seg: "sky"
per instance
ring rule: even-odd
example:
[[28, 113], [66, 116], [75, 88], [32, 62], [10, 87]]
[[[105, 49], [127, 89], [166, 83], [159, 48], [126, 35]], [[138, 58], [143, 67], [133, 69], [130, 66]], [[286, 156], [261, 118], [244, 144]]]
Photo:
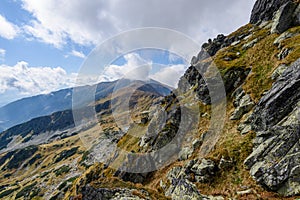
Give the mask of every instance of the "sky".
[[[228, 34], [234, 31], [241, 26], [248, 23], [255, 0], [116, 0], [63, 0], [0, 0], [0, 107], [19, 98], [46, 93], [75, 85], [79, 71], [92, 50], [101, 43], [114, 36], [123, 32], [138, 28], [149, 27], [157, 27], [171, 29], [184, 34], [200, 44], [221, 33]], [[152, 71], [148, 76], [165, 84], [175, 87], [179, 78], [188, 66], [189, 62], [166, 50], [151, 50], [147, 49], [129, 53], [117, 59], [105, 68], [105, 74], [99, 79], [90, 81], [109, 81], [124, 77], [137, 66], [145, 65], [150, 67]], [[83, 80], [83, 84], [89, 80]]]

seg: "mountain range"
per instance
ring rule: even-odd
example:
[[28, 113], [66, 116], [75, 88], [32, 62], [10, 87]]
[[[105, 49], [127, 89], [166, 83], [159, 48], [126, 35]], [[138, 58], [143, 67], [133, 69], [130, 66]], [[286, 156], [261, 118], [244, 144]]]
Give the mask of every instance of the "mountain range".
[[[72, 100], [73, 88], [69, 88], [58, 91], [26, 98], [15, 101], [4, 106], [0, 108], [0, 129], [4, 130], [11, 127], [38, 117], [46, 116], [58, 111], [62, 111], [72, 109]], [[112, 94], [116, 90], [123, 89], [139, 83], [144, 86], [140, 90], [144, 89], [150, 92], [156, 93], [158, 95], [166, 95], [170, 93], [171, 88], [167, 86], [163, 85], [156, 81], [150, 80], [146, 82], [140, 81], [132, 81], [128, 79], [124, 79], [111, 82], [102, 82], [96, 85], [76, 87], [77, 92], [84, 91], [89, 91], [96, 87], [95, 98], [96, 101], [100, 99], [104, 98]], [[92, 102], [82, 102], [81, 106], [85, 106]], [[114, 88], [117, 86], [119, 88]]]

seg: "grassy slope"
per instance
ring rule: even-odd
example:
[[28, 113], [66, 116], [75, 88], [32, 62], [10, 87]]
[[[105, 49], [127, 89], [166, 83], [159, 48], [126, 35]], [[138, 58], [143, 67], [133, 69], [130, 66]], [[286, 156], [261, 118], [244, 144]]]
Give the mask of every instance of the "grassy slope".
[[[219, 51], [214, 57], [214, 62], [219, 68], [222, 75], [229, 69], [237, 67], [251, 68], [252, 72], [248, 77], [243, 87], [246, 92], [250, 94], [253, 100], [257, 103], [265, 91], [269, 90], [272, 84], [271, 75], [276, 68], [281, 64], [289, 64], [300, 57], [300, 35], [286, 40], [282, 42], [283, 48], [292, 48], [294, 51], [282, 60], [278, 60], [276, 56], [280, 51], [273, 43], [275, 39], [280, 35], [276, 34], [269, 34], [269, 30], [265, 29], [261, 29], [252, 25], [246, 25], [230, 35], [240, 35], [247, 32], [253, 32], [252, 36], [245, 40], [241, 41], [238, 45], [230, 46]], [[281, 199], [281, 197], [274, 193], [266, 191], [255, 183], [250, 176], [248, 171], [244, 168], [243, 163], [245, 159], [252, 151], [252, 140], [255, 136], [255, 133], [250, 133], [245, 136], [241, 136], [237, 129], [238, 121], [233, 121], [229, 120], [230, 115], [233, 111], [232, 99], [228, 96], [227, 115], [224, 130], [216, 146], [214, 151], [207, 156], [211, 159], [218, 161], [222, 156], [232, 158], [235, 163], [234, 167], [225, 171], [219, 172], [214, 180], [208, 184], [197, 184], [201, 193], [205, 194], [222, 195], [226, 197], [234, 197], [237, 191], [245, 190], [245, 186], [255, 189], [258, 194], [251, 194], [247, 196], [241, 196], [240, 199], [256, 199], [258, 195], [265, 199]], [[185, 163], [178, 161], [155, 172], [145, 185], [135, 184], [137, 188], [145, 188], [152, 191], [156, 191], [155, 194], [163, 192], [159, 185], [161, 179], [167, 182], [165, 176], [168, 171], [175, 166], [181, 166]], [[133, 183], [125, 183], [115, 178], [108, 178], [94, 181], [92, 182], [99, 187], [118, 187], [131, 187]], [[129, 151], [139, 152], [137, 143], [138, 139], [129, 135], [125, 135], [120, 141], [119, 146]], [[190, 135], [198, 138], [208, 128], [209, 120], [204, 118], [198, 129], [193, 131]], [[243, 50], [242, 46], [257, 38], [259, 40], [256, 45], [247, 50]], [[101, 171], [98, 173], [105, 173], [107, 177], [112, 177], [111, 174], [114, 171], [105, 170], [105, 172]], [[300, 26], [289, 30], [291, 32], [300, 32]], [[201, 110], [209, 111], [209, 109], [199, 103]], [[224, 61], [225, 56], [235, 58], [231, 61]], [[197, 150], [191, 158], [198, 158]], [[186, 98], [193, 98], [187, 94]], [[99, 182], [104, 183], [99, 185]]]

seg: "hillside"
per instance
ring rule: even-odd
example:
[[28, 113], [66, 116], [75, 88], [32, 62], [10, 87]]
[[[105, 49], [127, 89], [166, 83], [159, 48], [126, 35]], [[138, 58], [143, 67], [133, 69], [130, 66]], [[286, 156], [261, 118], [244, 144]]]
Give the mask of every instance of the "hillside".
[[[123, 103], [129, 90], [120, 90], [117, 95], [109, 96], [97, 100], [95, 105], [98, 121], [94, 122], [87, 119], [87, 123], [73, 135], [69, 124], [64, 131], [59, 127], [50, 130], [59, 130], [61, 135], [38, 145], [32, 145], [19, 149], [11, 149], [0, 155], [0, 197], [4, 199], [68, 199], [72, 200], [85, 199], [172, 199], [176, 200], [187, 199], [295, 199], [300, 198], [300, 156], [299, 152], [300, 146], [299, 106], [300, 100], [300, 1], [286, 0], [257, 0], [251, 15], [250, 23], [244, 26], [227, 36], [220, 35], [204, 44], [198, 55], [194, 56], [189, 67], [179, 82], [178, 87], [165, 97], [156, 94], [147, 85], [134, 93], [129, 102], [131, 121], [121, 120], [126, 114], [122, 109], [114, 115], [113, 110], [119, 107], [108, 108], [106, 102], [116, 100], [115, 106]], [[7, 129], [6, 135], [16, 134], [17, 130]], [[15, 141], [24, 141], [26, 137], [34, 135], [34, 131], [25, 137], [15, 139]], [[50, 118], [54, 120], [58, 114], [54, 113]], [[43, 126], [43, 131], [47, 131], [47, 126]], [[34, 125], [25, 125], [32, 129]], [[220, 74], [222, 81], [217, 81]], [[124, 125], [127, 129], [120, 129]], [[16, 125], [15, 129], [20, 130]]]

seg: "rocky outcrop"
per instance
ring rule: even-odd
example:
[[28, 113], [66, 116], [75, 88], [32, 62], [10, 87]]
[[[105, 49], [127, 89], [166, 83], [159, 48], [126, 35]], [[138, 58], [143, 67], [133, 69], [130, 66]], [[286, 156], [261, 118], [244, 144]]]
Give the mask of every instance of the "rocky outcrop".
[[276, 191], [286, 196], [300, 194], [300, 182], [299, 178], [300, 174], [300, 156], [299, 152], [300, 146], [299, 142], [300, 140], [300, 108], [300, 59], [286, 70], [282, 74], [273, 85], [271, 90], [260, 100], [253, 113], [249, 118], [252, 127], [257, 133], [254, 143], [254, 149], [251, 155], [245, 160], [245, 164], [250, 170], [251, 176], [259, 183], [263, 186], [271, 190]]
[[[149, 200], [151, 199], [149, 196], [148, 192], [144, 191], [138, 191], [139, 194], [143, 194], [142, 195], [138, 195], [134, 194], [137, 193], [137, 190], [123, 189], [119, 188], [115, 189], [101, 188], [95, 188], [89, 185], [86, 185], [86, 186], [82, 188], [82, 199], [85, 200], [125, 200], [129, 199], [144, 200]], [[140, 197], [142, 196], [145, 196], [145, 198]]]
[[[205, 104], [211, 104], [211, 95], [217, 96], [216, 100], [220, 99], [225, 98], [221, 93], [219, 88], [222, 88], [217, 84], [223, 84], [223, 83], [218, 83], [218, 81], [214, 81], [215, 77], [203, 77], [203, 75], [208, 69], [210, 63], [199, 63], [195, 66], [190, 66], [183, 76], [180, 80], [178, 85], [179, 91], [180, 89], [183, 94], [191, 89], [196, 93], [198, 99]], [[222, 76], [224, 84], [226, 93], [231, 93], [235, 89], [241, 85], [248, 75], [251, 69], [246, 69], [243, 67], [236, 67], [229, 70]], [[208, 84], [213, 85], [214, 90], [209, 91]]]
[[165, 191], [165, 195], [170, 197], [173, 199], [211, 199], [200, 194], [200, 193], [193, 182], [197, 182], [206, 183], [210, 182], [212, 177], [215, 173], [217, 168], [215, 163], [211, 160], [206, 159], [196, 160], [192, 160], [186, 163], [186, 165], [182, 167], [178, 166], [173, 168], [167, 173], [167, 177], [170, 183], [171, 183], [169, 187], [165, 186], [167, 185], [161, 181], [161, 185]]
[[300, 98], [300, 59], [299, 59], [289, 67], [277, 80], [273, 85], [271, 90], [264, 96], [262, 98], [255, 109], [252, 118], [252, 128], [256, 131], [260, 131], [267, 130], [278, 123], [284, 118], [290, 114], [297, 105], [295, 102], [299, 102]]
[[276, 12], [273, 20], [274, 20], [271, 30], [271, 33], [282, 33], [284, 32], [295, 24], [294, 13], [298, 5], [292, 2], [288, 2], [280, 7], [280, 9]]
[[171, 183], [175, 179], [187, 179], [192, 182], [206, 183], [210, 182], [213, 177], [217, 171], [217, 166], [215, 162], [211, 160], [207, 159], [194, 159], [196, 160], [191, 160], [186, 163], [185, 166], [181, 167], [175, 167], [170, 170], [167, 175], [167, 177]]
[[191, 61], [191, 65], [194, 66], [200, 61], [201, 61], [211, 56], [213, 56], [221, 49], [225, 47], [227, 47], [231, 45], [235, 45], [239, 43], [240, 43], [241, 40], [245, 38], [251, 34], [251, 32], [243, 34], [242, 34], [238, 36], [224, 36], [223, 34], [219, 34], [217, 37], [212, 40], [213, 39], [209, 39], [208, 42], [204, 43], [202, 46], [202, 48], [198, 55], [193, 57]]
[[267, 21], [272, 20], [273, 17], [275, 12], [283, 5], [289, 2], [292, 2], [292, 0], [257, 0], [253, 8], [251, 15], [250, 23], [255, 24], [262, 21]]
[[185, 179], [173, 179], [172, 184], [172, 185], [167, 192], [166, 195], [171, 197], [172, 199], [173, 200], [180, 200], [184, 199], [188, 200], [197, 199], [203, 199], [203, 197], [198, 190], [194, 184], [189, 181]]
[[240, 87], [231, 95], [235, 97], [235, 98], [233, 103], [235, 108], [236, 108], [232, 114], [233, 115], [229, 118], [232, 120], [237, 120], [241, 119], [243, 115], [250, 111], [254, 106], [255, 105], [251, 98], [249, 94], [246, 94], [242, 87]]
[[250, 23], [254, 24], [261, 23], [261, 22], [273, 20], [272, 28], [271, 29], [271, 33], [282, 33], [294, 26], [296, 26], [300, 24], [300, 8], [299, 3], [296, 2], [292, 0], [258, 0], [255, 4], [254, 8], [253, 8], [251, 16]]

